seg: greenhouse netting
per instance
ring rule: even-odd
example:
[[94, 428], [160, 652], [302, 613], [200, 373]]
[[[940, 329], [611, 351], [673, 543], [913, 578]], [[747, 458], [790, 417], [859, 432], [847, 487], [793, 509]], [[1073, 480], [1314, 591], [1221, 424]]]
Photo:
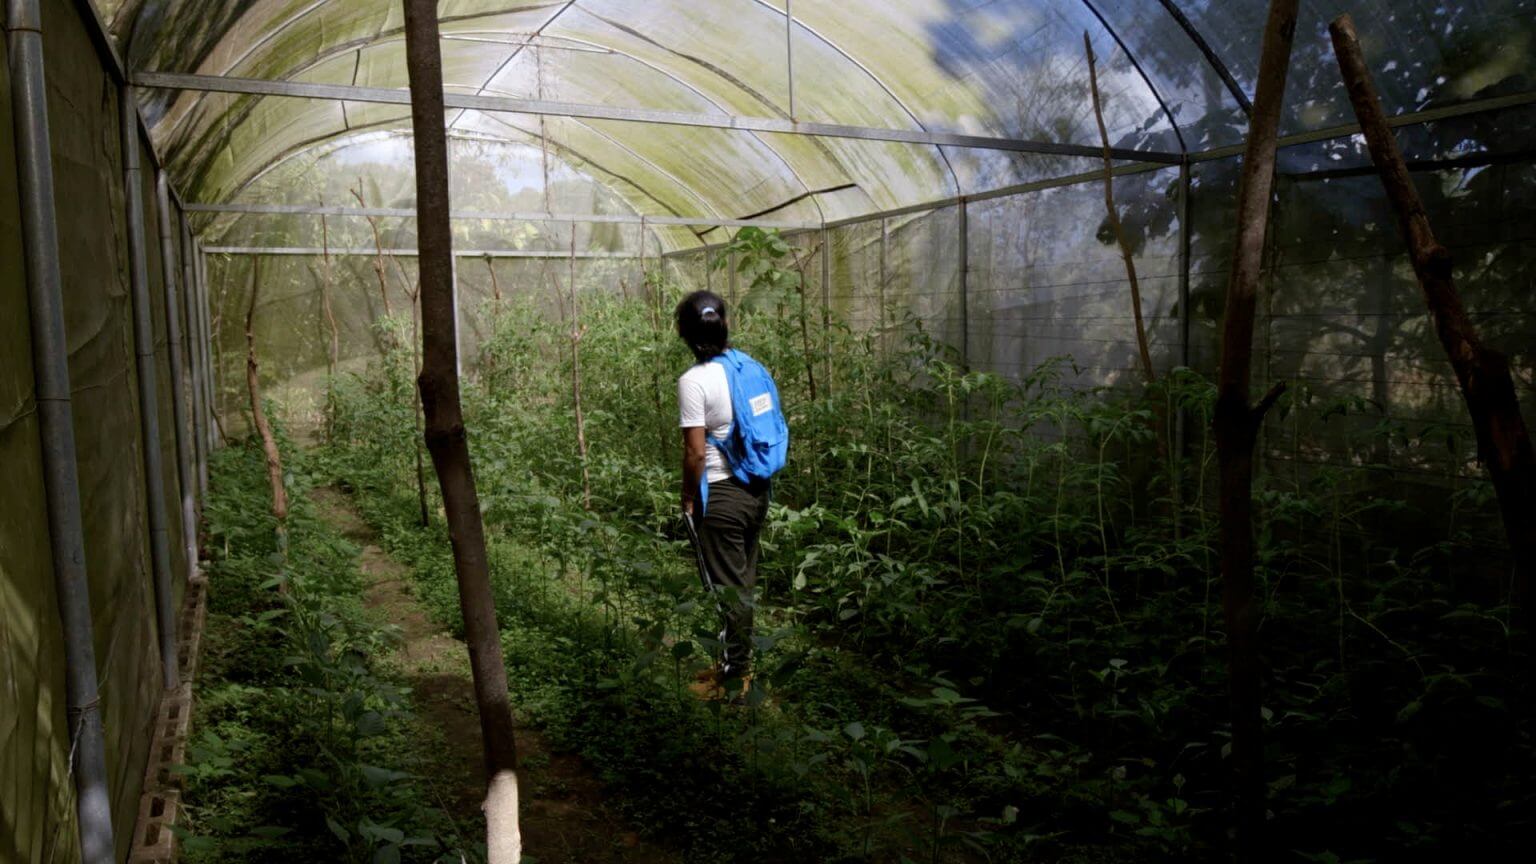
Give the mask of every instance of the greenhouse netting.
[[[1536, 814], [1522, 530], [1482, 426], [1384, 176], [1336, 57], [1330, 21], [1350, 14], [1382, 109], [1471, 326], [1503, 358], [1528, 425], [1536, 416], [1536, 0], [1300, 0], [1280, 100], [1252, 339], [1251, 391], [1279, 397], [1253, 436], [1256, 681], [1262, 678], [1261, 827], [1246, 823], [1231, 784], [1249, 753], [1227, 701], [1232, 620], [1223, 618], [1223, 464], [1211, 426], [1243, 230], [1244, 163], [1263, 115], [1261, 56], [1271, 2], [1229, 0], [6, 0], [0, 140], [0, 722], [0, 861], [481, 860], [479, 724], [460, 728], [431, 701], [474, 703], [453, 637], [466, 635], [445, 500], [434, 479], [431, 394], [417, 387], [431, 320], [431, 254], [450, 256], [453, 334], [511, 703], [517, 714], [526, 847], [538, 861], [1143, 861], [1166, 860], [1501, 860]], [[723, 640], [678, 520], [677, 377], [693, 362], [675, 334], [678, 303], [700, 289], [723, 298], [737, 343], [775, 373], [794, 443], [763, 525], [753, 678], [729, 699], [692, 698], [688, 684]], [[409, 5], [436, 6], [453, 248], [423, 248], [406, 17]], [[1530, 452], [1523, 428], [1505, 452]]]

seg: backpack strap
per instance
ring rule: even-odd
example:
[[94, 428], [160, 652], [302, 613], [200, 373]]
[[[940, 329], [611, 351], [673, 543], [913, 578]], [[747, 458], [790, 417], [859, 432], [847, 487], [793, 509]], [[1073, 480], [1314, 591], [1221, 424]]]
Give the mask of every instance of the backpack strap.
[[[740, 360], [733, 356], [737, 351], [729, 348], [709, 361], [717, 363], [725, 369], [727, 378], [728, 401], [730, 398], [730, 374], [733, 368], [739, 368]], [[735, 471], [728, 448], [728, 442], [706, 434], [706, 442], [717, 449], [733, 475]], [[701, 521], [707, 509], [708, 495], [708, 474], [707, 468], [701, 473], [698, 500]], [[732, 432], [734, 429], [736, 420], [733, 403], [733, 411]]]

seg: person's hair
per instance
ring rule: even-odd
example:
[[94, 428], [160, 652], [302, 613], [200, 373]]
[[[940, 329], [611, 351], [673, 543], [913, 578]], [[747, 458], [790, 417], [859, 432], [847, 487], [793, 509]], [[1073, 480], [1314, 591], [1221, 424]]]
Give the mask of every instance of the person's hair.
[[701, 290], [687, 295], [677, 306], [675, 316], [678, 334], [700, 362], [706, 362], [723, 353], [728, 347], [729, 332], [725, 301], [713, 292]]

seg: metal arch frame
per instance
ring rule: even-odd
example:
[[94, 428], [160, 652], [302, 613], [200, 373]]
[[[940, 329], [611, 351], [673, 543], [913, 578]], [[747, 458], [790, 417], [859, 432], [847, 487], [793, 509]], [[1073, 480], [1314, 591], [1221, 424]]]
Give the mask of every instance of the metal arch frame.
[[[892, 92], [888, 85], [848, 52], [821, 33], [803, 22], [793, 18], [791, 11], [787, 8], [784, 13], [786, 20], [786, 33], [792, 33], [794, 25], [798, 25], [852, 64], [867, 76], [924, 132], [928, 131], [926, 126], [904, 102]], [[328, 4], [329, 0], [315, 0], [317, 1], [292, 15], [263, 36], [227, 64], [228, 69], [237, 68], [246, 62], [266, 45], [303, 19], [312, 13]], [[380, 33], [363, 40], [352, 40], [344, 44], [344, 50], [358, 50], [398, 34], [399, 33]], [[943, 148], [948, 142], [934, 144], [948, 172], [956, 195], [962, 192], [955, 170]], [[524, 10], [502, 10], [494, 12], [478, 13], [454, 17], [452, 21], [467, 21], [507, 14], [508, 11], [531, 11], [540, 7], [534, 6]], [[551, 25], [574, 4], [576, 0], [567, 0], [539, 28], [540, 33]], [[786, 165], [806, 189], [810, 192], [810, 187], [787, 160], [780, 154]], [[192, 104], [177, 122], [178, 127], [191, 114], [191, 110], [202, 101], [201, 95]], [[754, 0], [775, 14], [781, 14], [777, 9], [763, 0]], [[519, 54], [522, 45], [502, 64], [502, 68]], [[827, 154], [842, 168], [841, 161], [833, 154]], [[658, 70], [681, 83], [685, 83], [663, 70]], [[337, 51], [328, 51], [326, 56], [334, 56]], [[820, 213], [820, 201], [813, 201]], [[619, 52], [631, 57], [639, 62], [644, 62], [624, 52]], [[303, 68], [310, 68], [315, 65], [312, 61]], [[777, 153], [777, 148], [763, 142]], [[962, 144], [952, 144], [948, 146], [969, 146]], [[551, 2], [544, 9], [557, 4]], [[652, 64], [644, 64], [653, 68]], [[793, 123], [792, 111], [790, 116]]]
[[1187, 35], [1209, 64], [1222, 80], [1230, 93], [1234, 98], [1246, 117], [1252, 114], [1252, 102], [1241, 88], [1230, 70], [1210, 45], [1199, 30], [1178, 6], [1174, 0], [1159, 0], [1160, 4]]
[[[496, 258], [550, 260], [566, 260], [574, 257], [580, 260], [635, 260], [637, 256], [626, 252], [581, 252], [502, 249], [454, 249], [451, 254], [456, 258]], [[328, 251], [321, 247], [206, 246], [201, 250], [207, 254], [277, 256], [320, 256]], [[343, 248], [328, 249], [330, 256], [376, 258], [381, 250], [367, 247]], [[382, 253], [387, 256], [413, 257], [419, 254], [416, 248], [383, 248]]]
[[[787, 2], [785, 13], [787, 28], [791, 28], [796, 24], [857, 68], [872, 81], [924, 132], [928, 131], [927, 126], [905, 102], [877, 75], [848, 51], [815, 28], [802, 21], [793, 18]], [[964, 194], [958, 176], [942, 145], [935, 145], [939, 156], [950, 175], [954, 190], [957, 195]], [[776, 14], [779, 10], [766, 0], [753, 0]]]
[[[661, 75], [681, 87], [693, 93], [719, 110], [723, 116], [729, 116], [729, 110], [711, 96], [674, 73], [634, 54], [587, 40], [563, 37], [559, 37], [570, 42], [600, 50], [605, 53], [627, 58]], [[302, 74], [332, 60], [350, 53], [355, 53], [377, 45], [384, 45], [398, 40], [396, 35], [389, 35], [365, 40], [354, 40], [335, 47], [324, 54], [297, 68], [286, 76], [284, 80], [291, 80], [292, 76]], [[814, 194], [814, 191], [804, 179], [799, 170], [777, 147], [754, 132], [750, 134], [774, 154], [807, 192]], [[823, 154], [845, 174], [849, 173], [839, 158], [829, 150], [823, 149]], [[649, 163], [631, 147], [615, 140], [609, 136], [605, 136], [626, 151]], [[689, 196], [702, 201], [701, 195], [675, 178], [671, 178], [681, 186], [687, 188]], [[249, 115], [252, 107], [248, 106], [240, 110], [236, 122], [243, 122]], [[467, 109], [462, 109], [450, 124], [450, 128], [461, 119]], [[482, 95], [491, 90], [487, 85], [480, 85], [477, 95]], [[354, 129], [365, 129], [370, 127], [348, 127], [335, 134], [341, 134]], [[535, 133], [517, 130], [537, 138], [543, 137]], [[504, 62], [492, 77], [506, 67], [508, 62]], [[656, 198], [651, 193], [641, 190], [646, 197]], [[596, 132], [595, 128], [583, 122], [584, 127]], [[260, 176], [267, 169], [263, 169], [252, 176]], [[574, 122], [580, 122], [577, 118], [567, 117]], [[820, 213], [820, 202], [815, 202]], [[716, 209], [706, 203], [711, 210]], [[530, 44], [525, 41], [522, 45]]]
[[[349, 138], [370, 135], [405, 137], [410, 133], [400, 126], [409, 118], [393, 118], [304, 141], [297, 144], [242, 181], [231, 195], [236, 197], [269, 173], [301, 155], [331, 146], [337, 147], [346, 146]], [[641, 199], [650, 199], [671, 214], [678, 215], [675, 209], [632, 180], [566, 145], [552, 142], [553, 146], [566, 152], [582, 163], [635, 189]], [[450, 138], [462, 140], [482, 140], [504, 144], [525, 144], [510, 137], [500, 137], [482, 133], [460, 131], [450, 133]], [[616, 190], [615, 194], [633, 206], [632, 197]], [[504, 123], [519, 134], [533, 134]], [[602, 183], [610, 188], [612, 184]]]
[[[880, 141], [929, 146], [945, 146], [1087, 158], [1103, 158], [1101, 147], [954, 133], [885, 129], [838, 124], [807, 123], [731, 115], [720, 117], [696, 113], [449, 93], [444, 95], [446, 107], [485, 111], [742, 131]], [[410, 92], [394, 89], [161, 72], [142, 72], [132, 75], [133, 85], [149, 89], [192, 90], [239, 94], [400, 105], [410, 105]], [[1111, 155], [1116, 159], [1177, 164], [1181, 156], [1175, 153], [1112, 148]]]
[[1130, 50], [1117, 31], [1091, 0], [1082, 0], [1083, 4], [1098, 21], [1101, 26], [1125, 55], [1154, 98], [1162, 112], [1167, 118], [1178, 142], [1180, 153], [1187, 155], [1189, 151], [1180, 126], [1157, 87], [1145, 71], [1134, 53]]
[[[875, 220], [884, 220], [959, 205], [962, 200], [972, 204], [1041, 190], [1102, 181], [1103, 171], [1098, 169], [1060, 177], [1000, 187], [989, 191], [961, 196], [950, 196], [826, 222], [822, 226], [813, 225], [805, 230], [833, 229]], [[1396, 128], [1536, 104], [1536, 90], [1399, 115], [1388, 122]], [[332, 212], [332, 208], [290, 205], [186, 204], [188, 212], [226, 210], [233, 212], [277, 212], [294, 214]], [[1310, 132], [1293, 134], [1280, 139], [1279, 146], [1283, 148], [1351, 136], [1359, 130], [1353, 126], [1341, 126]], [[1118, 165], [1111, 172], [1118, 177], [1179, 168], [1181, 163], [1140, 162]], [[1240, 155], [1241, 148], [1221, 147], [1189, 154], [1187, 163], [1191, 165]], [[674, 220], [692, 225], [709, 224], [707, 217], [665, 217], [646, 215], [647, 224], [661, 225]], [[665, 252], [662, 257], [690, 254], [715, 247], [705, 245]], [[559, 215], [577, 221], [602, 221], [618, 217], [596, 215]], [[721, 220], [762, 225], [758, 220]], [[468, 218], [479, 218], [480, 214], [461, 214]], [[519, 214], [506, 214], [512, 219]]]
[[[249, 60], [256, 52], [276, 38], [291, 25], [330, 2], [330, 0], [317, 0], [317, 2], [301, 11], [256, 41], [227, 65], [227, 69], [234, 69]], [[404, 25], [362, 38], [349, 40], [330, 47], [321, 59], [359, 49], [392, 37], [403, 37]], [[469, 22], [506, 15], [514, 10], [503, 10], [475, 13], [439, 19], [444, 23]], [[173, 134], [202, 102], [205, 95], [199, 91], [172, 128]], [[314, 61], [302, 66], [300, 70], [312, 68]], [[93, 6], [90, 0], [75, 0], [80, 3]], [[525, 11], [532, 11], [541, 7], [531, 6]], [[556, 1], [545, 5], [555, 5]]]
[[[623, 57], [664, 77], [720, 111], [723, 116], [729, 116], [729, 109], [703, 90], [676, 74], [632, 53], [582, 39], [560, 37], [577, 44], [603, 48], [614, 56]], [[748, 133], [777, 158], [811, 198], [819, 213], [822, 213], [819, 202], [814, 201], [815, 192], [802, 175], [800, 171], [780, 149], [762, 137], [759, 132]], [[616, 140], [577, 118], [564, 118], [576, 122], [597, 134], [601, 135], [632, 154], [652, 164], [631, 147]], [[834, 153], [824, 153], [845, 175], [849, 173]], [[489, 88], [489, 77], [486, 85], [480, 88], [480, 94], [491, 92], [497, 95], [508, 95]], [[503, 64], [492, 77], [505, 69], [507, 64]], [[702, 199], [697, 193], [691, 193], [694, 197]]]
[[[515, 46], [505, 60], [496, 67], [485, 79], [481, 86], [477, 90], [477, 95], [484, 95], [490, 88], [491, 82], [516, 60], [522, 53], [528, 42]], [[529, 41], [540, 38], [549, 27], [553, 25], [575, 4], [576, 0], [566, 0], [563, 4], [538, 27], [529, 37]], [[447, 123], [447, 129], [453, 130], [466, 111], [461, 110], [452, 120]]]
[[[619, 214], [569, 214], [533, 211], [519, 212], [471, 211], [453, 211], [451, 218], [459, 220], [572, 222], [586, 224], [642, 224], [650, 226], [682, 226], [747, 227], [776, 228], [782, 230], [820, 230], [822, 222], [781, 220], [696, 218], [691, 217]], [[413, 208], [322, 206], [272, 204], [244, 204], [188, 203], [183, 209], [189, 213], [226, 213], [260, 215], [290, 215], [397, 218], [415, 218], [418, 212]]]
[[[754, 0], [775, 14], [783, 14], [785, 18], [788, 63], [793, 64], [793, 31], [797, 24], [837, 54], [856, 67], [892, 99], [893, 103], [913, 121], [924, 133], [928, 132], [927, 128], [911, 109], [894, 93], [886, 83], [847, 51], [814, 28], [794, 18], [792, 6], [787, 4], [782, 12], [764, 0]], [[1084, 0], [1085, 5], [1126, 55], [1169, 121], [1179, 143], [1181, 152], [1188, 152], [1180, 127], [1157, 88], [1141, 66], [1139, 61], [1099, 11], [1089, 0]], [[245, 50], [232, 61], [229, 68], [235, 68], [245, 62], [264, 46], [288, 30], [309, 14], [327, 5], [328, 0], [319, 0], [292, 16]], [[627, 52], [606, 48], [631, 59], [661, 74], [718, 108], [720, 104], [696, 87], [674, 74]], [[812, 191], [808, 183], [784, 153], [761, 137], [757, 130], [748, 130], [759, 142], [775, 155], [795, 179], [808, 193]], [[947, 141], [932, 142], [941, 160], [944, 164], [957, 194], [962, 193], [957, 175], [944, 147], [956, 144], [969, 145], [982, 143], [977, 141], [953, 142]], [[516, 45], [508, 57], [477, 90], [477, 95], [483, 95], [489, 88], [489, 82], [524, 50], [532, 41], [524, 40]], [[539, 26], [534, 38], [541, 34], [575, 4], [575, 0], [567, 0]], [[351, 40], [344, 50], [359, 51], [381, 41], [377, 35], [364, 40]], [[1156, 151], [1134, 151], [1134, 153], [1120, 152], [1119, 157], [1133, 159], [1156, 158]], [[673, 176], [672, 180], [688, 191], [689, 195], [714, 210], [698, 194]], [[824, 149], [825, 154], [846, 174], [846, 168], [836, 154]], [[604, 136], [648, 164], [653, 164], [630, 148], [615, 140], [610, 136]], [[465, 20], [487, 17], [494, 13], [478, 13], [461, 17]], [[791, 98], [793, 93], [793, 69], [791, 64], [788, 69]], [[813, 205], [821, 212], [821, 202], [812, 194]], [[790, 127], [800, 126], [794, 120], [794, 111], [790, 110]], [[467, 108], [463, 108], [453, 120], [456, 124]], [[1040, 148], [1050, 152], [1058, 151], [1058, 146]], [[567, 114], [575, 122], [580, 122], [581, 118]], [[541, 7], [533, 6], [521, 11], [531, 11]], [[590, 130], [597, 132], [590, 124], [582, 123]], [[849, 137], [878, 137], [873, 135], [858, 135]], [[912, 143], [905, 140], [907, 136], [901, 136], [902, 143]], [[334, 56], [336, 52], [327, 52], [327, 57]], [[511, 10], [504, 10], [493, 14], [499, 15]], [[554, 7], [556, 3], [551, 3], [543, 8]], [[814, 132], [823, 132], [832, 130], [818, 129]], [[1009, 145], [999, 149], [1015, 149]], [[646, 195], [651, 195], [644, 190], [639, 190]], [[314, 66], [312, 61], [306, 68]]]
[[[596, 136], [605, 140], [671, 182], [687, 196], [718, 215], [715, 207], [691, 186], [626, 144], [599, 130], [574, 118], [556, 118], [570, 120], [580, 125]], [[494, 113], [485, 112], [492, 120], [509, 129], [541, 141], [546, 145], [565, 152], [573, 152], [568, 145], [557, 142], [547, 135], [534, 132], [520, 128]], [[642, 189], [645, 195], [653, 200], [660, 202], [655, 193]], [[641, 188], [637, 183], [635, 188]]]

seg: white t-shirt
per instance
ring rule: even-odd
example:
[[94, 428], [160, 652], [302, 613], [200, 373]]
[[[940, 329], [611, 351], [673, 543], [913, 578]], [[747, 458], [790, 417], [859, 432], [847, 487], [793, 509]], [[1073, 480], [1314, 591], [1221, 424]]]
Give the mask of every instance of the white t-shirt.
[[[720, 363], [706, 362], [692, 366], [678, 379], [678, 396], [681, 428], [704, 427], [706, 436], [723, 439], [729, 436], [733, 419], [733, 414], [726, 371]], [[706, 444], [705, 451], [706, 482], [712, 483], [729, 479], [732, 475], [719, 449], [711, 444]]]

